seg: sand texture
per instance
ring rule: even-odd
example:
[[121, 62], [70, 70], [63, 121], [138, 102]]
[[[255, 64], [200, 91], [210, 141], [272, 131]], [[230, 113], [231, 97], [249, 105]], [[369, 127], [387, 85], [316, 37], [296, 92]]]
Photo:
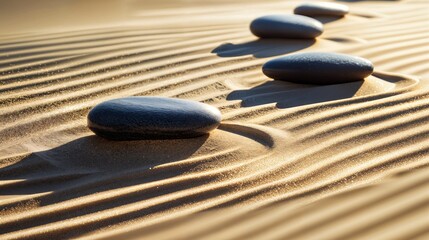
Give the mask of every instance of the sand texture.
[[[423, 0], [381, 1], [337, 1], [350, 7], [350, 14], [343, 18], [320, 18], [326, 31], [316, 40], [259, 40], [250, 33], [249, 24], [254, 18], [268, 14], [291, 13], [301, 1], [156, 1], [145, 4], [141, 1], [93, 1], [80, 16], [69, 14], [83, 6], [61, 7], [71, 1], [59, 0], [50, 8], [52, 21], [44, 20], [43, 1], [32, 11], [31, 1], [19, 0], [7, 3], [1, 8], [0, 61], [0, 239], [272, 239], [429, 239], [429, 3]], [[223, 115], [222, 125], [208, 136], [188, 139], [128, 141], [115, 142], [96, 137], [87, 127], [86, 116], [91, 108], [102, 101], [125, 96], [162, 96], [196, 100], [219, 108]], [[375, 72], [363, 81], [332, 85], [304, 85], [272, 80], [262, 74], [261, 65], [276, 56], [309, 51], [346, 53], [366, 58], [374, 62]], [[23, 6], [21, 14], [12, 14]], [[96, 4], [105, 4], [102, 11]]]

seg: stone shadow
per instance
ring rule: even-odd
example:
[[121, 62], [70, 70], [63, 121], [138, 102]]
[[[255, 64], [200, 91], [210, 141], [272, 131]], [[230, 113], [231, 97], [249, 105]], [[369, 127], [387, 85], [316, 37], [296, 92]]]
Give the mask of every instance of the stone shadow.
[[265, 58], [282, 55], [298, 51], [309, 47], [315, 44], [316, 40], [302, 39], [258, 39], [256, 40], [240, 44], [226, 43], [221, 45], [212, 50], [212, 53], [214, 53], [221, 57], [234, 57], [241, 56], [252, 55], [257, 58]]
[[265, 104], [276, 103], [276, 107], [281, 108], [289, 108], [324, 102], [350, 98], [354, 96], [363, 85], [364, 81], [358, 81], [344, 84], [326, 85], [311, 85], [297, 84], [281, 81], [270, 81], [246, 90], [237, 90], [232, 92], [227, 96], [227, 100], [242, 100], [241, 105], [243, 107], [251, 107]]

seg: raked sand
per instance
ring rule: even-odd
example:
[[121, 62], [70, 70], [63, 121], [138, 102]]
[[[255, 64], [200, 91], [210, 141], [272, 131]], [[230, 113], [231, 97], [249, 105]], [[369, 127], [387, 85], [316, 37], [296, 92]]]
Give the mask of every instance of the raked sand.
[[[340, 19], [323, 18], [325, 32], [316, 40], [258, 40], [249, 31], [249, 22], [260, 15], [291, 12], [301, 1], [128, 1], [93, 1], [89, 4], [79, 1], [39, 1], [16, 0], [3, 3], [0, 12], [0, 155], [0, 239], [62, 239], [66, 238], [105, 239], [420, 239], [429, 239], [429, 16], [429, 3], [424, 0], [378, 1], [340, 1], [350, 7], [350, 14]], [[125, 96], [165, 96], [196, 100], [218, 107], [223, 115], [223, 124], [210, 135], [192, 139], [115, 142], [96, 137], [87, 127], [86, 116], [91, 107], [105, 100]], [[310, 51], [338, 52], [360, 56], [372, 60], [376, 71], [364, 81], [326, 86], [301, 85], [270, 80], [262, 74], [261, 66], [271, 58], [292, 53]]]

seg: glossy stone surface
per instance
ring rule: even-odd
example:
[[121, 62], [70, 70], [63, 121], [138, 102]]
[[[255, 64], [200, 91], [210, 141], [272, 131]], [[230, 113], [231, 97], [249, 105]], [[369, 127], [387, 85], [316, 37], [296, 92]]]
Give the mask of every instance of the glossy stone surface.
[[297, 15], [270, 15], [268, 16], [264, 16], [256, 19], [251, 23], [250, 28], [251, 32], [256, 36], [263, 38], [281, 38], [304, 39], [313, 39], [319, 36], [323, 33], [323, 24], [316, 20], [308, 17]]
[[315, 84], [336, 84], [362, 80], [373, 72], [373, 65], [370, 61], [363, 58], [349, 55], [334, 53], [313, 52], [311, 53], [304, 53], [294, 54], [274, 59], [269, 61], [263, 65], [263, 73], [267, 76], [274, 79], [298, 83]]
[[345, 15], [349, 12], [349, 7], [345, 5], [335, 3], [323, 2], [316, 2], [312, 3], [305, 3], [298, 6], [294, 9], [294, 13], [296, 14], [313, 17], [316, 16], [330, 16], [341, 17]]
[[88, 113], [88, 126], [93, 132], [102, 137], [115, 140], [154, 139], [185, 138], [201, 136], [218, 127], [221, 121], [221, 114], [218, 109], [209, 105], [194, 101], [170, 98], [158, 97], [127, 97], [107, 101], [97, 105]]

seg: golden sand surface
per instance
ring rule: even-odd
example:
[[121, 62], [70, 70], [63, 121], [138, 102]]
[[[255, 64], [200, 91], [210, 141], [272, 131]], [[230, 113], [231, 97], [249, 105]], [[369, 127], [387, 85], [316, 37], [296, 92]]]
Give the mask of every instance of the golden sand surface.
[[[249, 22], [260, 15], [291, 13], [301, 1], [234, 1], [230, 0], [212, 1], [63, 0], [47, 1], [13, 0], [0, 3], [0, 239], [328, 239], [429, 239], [429, 60], [429, 2], [424, 0], [370, 1], [337, 1], [350, 7], [350, 14], [343, 18], [320, 18], [326, 30], [317, 40], [259, 40], [249, 32]], [[162, 96], [196, 100], [218, 107], [223, 115], [222, 125], [208, 136], [190, 139], [113, 142], [96, 137], [87, 127], [86, 117], [89, 110], [101, 101], [124, 96]], [[271, 80], [262, 74], [261, 67], [268, 60], [282, 55], [312, 51], [346, 53], [367, 58], [375, 64], [375, 73], [363, 81], [326, 86], [303, 85]]]

